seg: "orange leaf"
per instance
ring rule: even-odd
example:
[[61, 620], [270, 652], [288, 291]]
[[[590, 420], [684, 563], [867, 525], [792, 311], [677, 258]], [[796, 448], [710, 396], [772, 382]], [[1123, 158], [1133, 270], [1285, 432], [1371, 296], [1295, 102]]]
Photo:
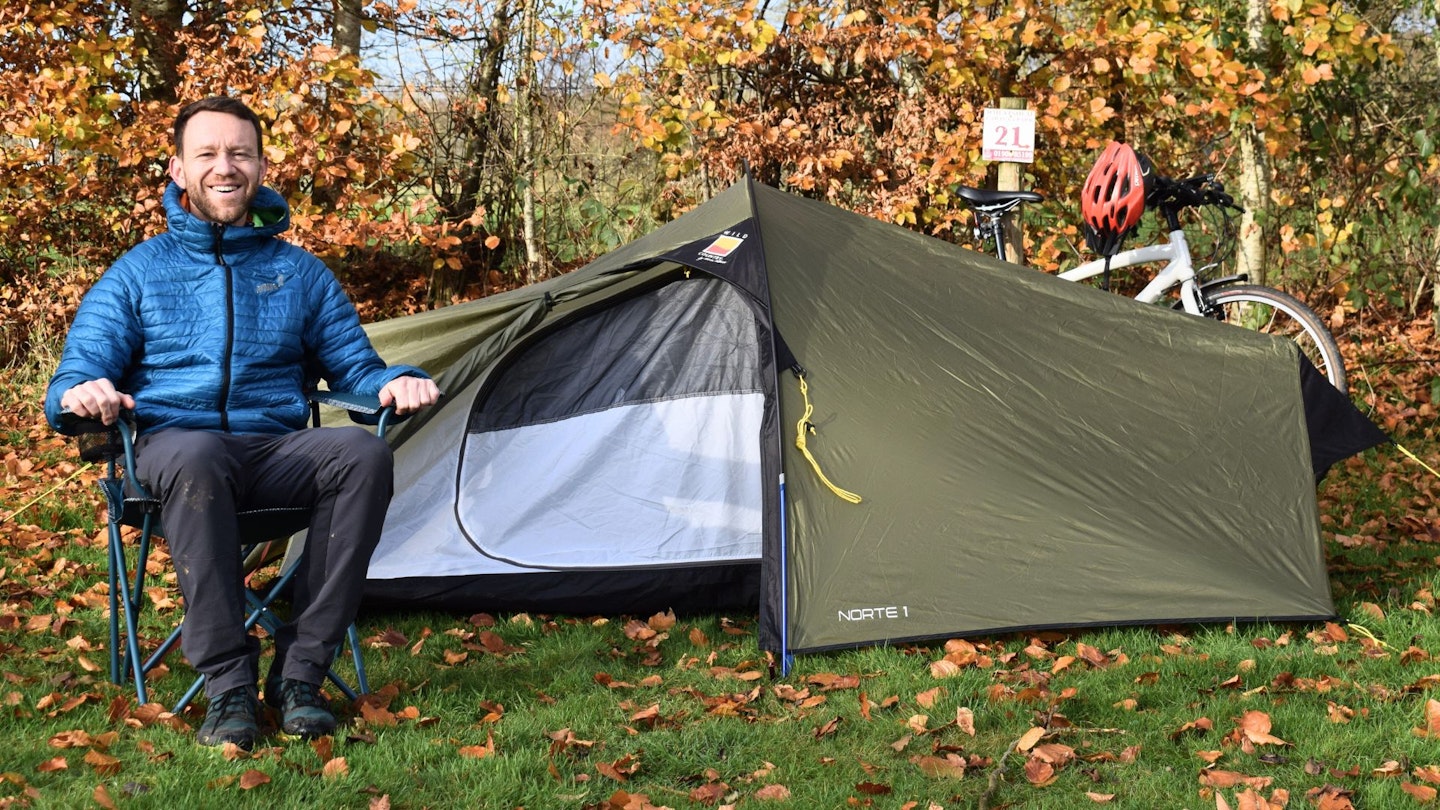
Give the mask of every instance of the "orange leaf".
[[1440, 783], [1440, 767], [1429, 765], [1431, 766], [1418, 767], [1412, 772], [1414, 777], [1421, 781], [1433, 783]]
[[841, 723], [841, 718], [837, 716], [814, 731], [814, 737], [817, 739], [836, 733]]
[[1243, 784], [1258, 789], [1263, 789], [1269, 786], [1273, 780], [1268, 777], [1254, 777], [1231, 771], [1218, 769], [1208, 769], [1200, 771], [1199, 780], [1203, 785], [1216, 788], [1228, 788]]
[[1396, 776], [1403, 774], [1405, 770], [1404, 766], [1397, 760], [1387, 760], [1378, 767], [1372, 770], [1373, 776], [1382, 778]]
[[952, 752], [944, 757], [932, 756], [915, 756], [911, 760], [921, 771], [925, 776], [933, 778], [950, 778], [959, 779], [965, 775], [966, 765], [965, 760]]
[[1427, 803], [1434, 802], [1440, 793], [1437, 789], [1429, 786], [1422, 785], [1418, 785], [1408, 782], [1401, 783], [1401, 789], [1413, 798], [1422, 803]]
[[1189, 731], [1195, 730], [1202, 731], [1210, 731], [1213, 727], [1213, 723], [1209, 718], [1201, 717], [1195, 721], [1184, 724], [1181, 728], [1169, 735], [1173, 741]]
[[1031, 752], [1032, 757], [1061, 767], [1075, 758], [1074, 749], [1066, 745], [1055, 743], [1036, 745]]
[[1354, 710], [1342, 705], [1334, 703], [1333, 701], [1327, 701], [1327, 712], [1330, 722], [1338, 724], [1345, 724], [1349, 723], [1355, 714]]
[[772, 784], [761, 788], [754, 794], [756, 799], [764, 801], [786, 801], [791, 797], [791, 793], [787, 787], [777, 784]]
[[1096, 648], [1083, 643], [1077, 643], [1077, 651], [1082, 659], [1096, 668], [1102, 668], [1109, 665], [1111, 661], [1106, 655]]
[[970, 736], [974, 737], [976, 733], [974, 723], [974, 717], [973, 710], [965, 707], [959, 707], [956, 711], [956, 725], [958, 729]]
[[1039, 788], [1053, 783], [1058, 778], [1056, 770], [1050, 763], [1037, 759], [1028, 759], [1025, 764], [1024, 770], [1027, 781]]
[[1428, 699], [1425, 705], [1425, 728], [1414, 728], [1413, 732], [1416, 736], [1424, 738], [1440, 738], [1440, 701], [1433, 699]]
[[255, 769], [250, 769], [241, 775], [239, 783], [242, 790], [249, 790], [269, 783], [271, 779], [267, 774]]
[[117, 758], [92, 749], [84, 756], [84, 761], [88, 764], [101, 776], [113, 776], [121, 770], [120, 762]]
[[1271, 720], [1268, 714], [1257, 710], [1246, 711], [1240, 720], [1239, 726], [1246, 739], [1255, 744], [1289, 745], [1287, 742], [1270, 734]]

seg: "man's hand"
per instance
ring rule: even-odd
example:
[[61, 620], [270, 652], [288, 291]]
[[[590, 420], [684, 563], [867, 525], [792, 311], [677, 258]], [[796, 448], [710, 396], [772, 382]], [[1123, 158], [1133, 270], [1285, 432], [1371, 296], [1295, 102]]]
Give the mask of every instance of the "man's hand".
[[79, 384], [65, 391], [61, 399], [61, 407], [83, 418], [92, 419], [100, 419], [103, 424], [110, 425], [114, 424], [121, 410], [135, 408], [135, 400], [129, 395], [116, 390], [110, 380], [103, 378]]
[[378, 397], [382, 407], [394, 404], [396, 415], [406, 415], [435, 404], [438, 400], [440, 395], [438, 387], [432, 380], [407, 375], [393, 379], [380, 390]]

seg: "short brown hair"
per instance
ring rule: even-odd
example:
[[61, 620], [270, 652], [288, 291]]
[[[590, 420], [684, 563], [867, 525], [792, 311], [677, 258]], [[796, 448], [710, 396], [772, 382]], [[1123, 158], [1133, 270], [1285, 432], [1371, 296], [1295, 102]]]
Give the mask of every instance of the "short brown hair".
[[183, 154], [183, 133], [190, 119], [197, 113], [210, 111], [228, 114], [249, 122], [253, 125], [257, 138], [257, 148], [263, 148], [263, 123], [259, 117], [250, 107], [240, 100], [223, 96], [215, 96], [188, 104], [177, 115], [173, 124], [173, 143], [177, 154]]

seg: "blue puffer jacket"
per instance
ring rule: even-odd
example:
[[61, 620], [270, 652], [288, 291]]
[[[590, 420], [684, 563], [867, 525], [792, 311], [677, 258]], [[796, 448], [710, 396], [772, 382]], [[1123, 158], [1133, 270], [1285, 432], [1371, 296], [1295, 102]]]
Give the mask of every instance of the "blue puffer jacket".
[[322, 378], [332, 390], [374, 395], [391, 379], [403, 375], [426, 376], [410, 366], [387, 367], [371, 346], [354, 308], [332, 272], [313, 255], [276, 237], [290, 226], [288, 205], [276, 191], [262, 187], [252, 206], [252, 224], [223, 226], [197, 219], [183, 206], [180, 188], [172, 183], [164, 196], [169, 231], [141, 243], [121, 257], [86, 294], [70, 330], [59, 367], [49, 383], [44, 410], [51, 425], [59, 430], [60, 400], [66, 390], [84, 381], [105, 378], [136, 399], [135, 416], [141, 431], [175, 427], [247, 433], [283, 433], [304, 427], [309, 413], [305, 395]]

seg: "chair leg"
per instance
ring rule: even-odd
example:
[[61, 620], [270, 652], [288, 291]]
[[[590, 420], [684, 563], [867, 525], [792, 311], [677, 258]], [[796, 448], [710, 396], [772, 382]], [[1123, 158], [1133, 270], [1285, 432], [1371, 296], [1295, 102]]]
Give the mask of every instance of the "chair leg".
[[[144, 679], [146, 668], [142, 665], [138, 640], [138, 610], [143, 591], [144, 555], [148, 548], [148, 533], [142, 538], [140, 549], [142, 555], [137, 563], [135, 586], [132, 590], [119, 526], [112, 522], [110, 530], [111, 622], [112, 654], [112, 681], [122, 685], [126, 677], [133, 677], [138, 703], [143, 706], [148, 700]], [[119, 668], [119, 624], [121, 617], [117, 615], [117, 610], [122, 614], [125, 628], [125, 662]]]
[[357, 689], [360, 694], [368, 694], [369, 690], [367, 674], [361, 650], [359, 635], [356, 626], [352, 623], [347, 632], [348, 642], [350, 646], [354, 669], [356, 673]]
[[172, 709], [172, 713], [176, 715], [180, 715], [201, 690], [204, 685], [206, 679], [204, 675], [199, 675], [192, 683]]
[[[244, 626], [247, 632], [259, 625], [274, 637], [283, 623], [271, 608], [271, 604], [288, 585], [295, 572], [293, 568], [283, 574], [261, 595], [247, 589], [245, 595], [248, 613]], [[346, 639], [350, 647], [352, 659], [356, 674], [356, 688], [352, 688], [333, 668], [327, 670], [327, 678], [351, 701], [369, 692], [367, 675], [361, 651], [360, 640], [356, 627], [352, 624], [347, 631]], [[183, 633], [183, 618], [182, 622], [143, 664], [131, 664], [142, 673], [152, 668], [171, 650]], [[173, 708], [173, 713], [179, 715], [199, 693], [205, 682], [205, 676], [200, 675], [192, 683]]]

